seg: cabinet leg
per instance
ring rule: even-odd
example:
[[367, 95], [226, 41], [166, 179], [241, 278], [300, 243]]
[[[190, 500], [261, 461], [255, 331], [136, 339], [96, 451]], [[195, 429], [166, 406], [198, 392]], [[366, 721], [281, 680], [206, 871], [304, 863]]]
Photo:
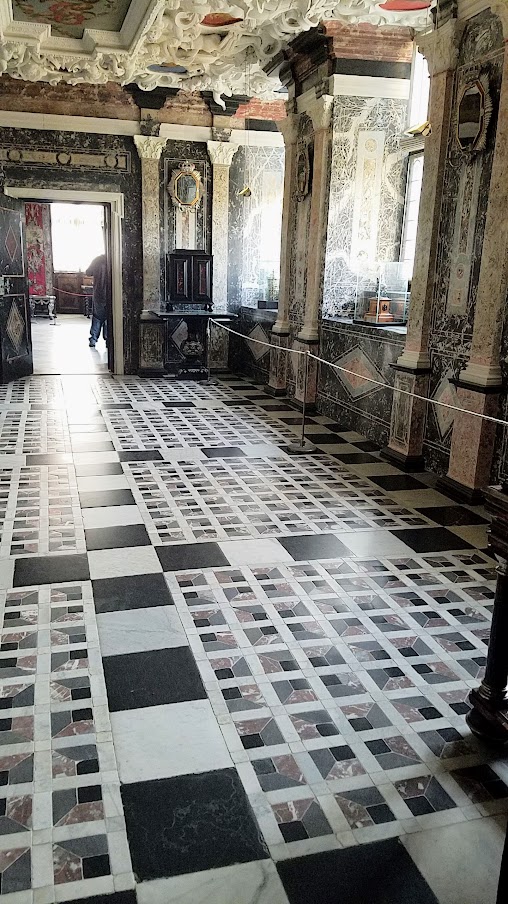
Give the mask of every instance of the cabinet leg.
[[507, 560], [499, 558], [492, 624], [488, 651], [485, 677], [480, 686], [470, 692], [469, 699], [472, 709], [466, 718], [467, 723], [474, 734], [486, 741], [502, 744], [508, 741], [508, 564]]

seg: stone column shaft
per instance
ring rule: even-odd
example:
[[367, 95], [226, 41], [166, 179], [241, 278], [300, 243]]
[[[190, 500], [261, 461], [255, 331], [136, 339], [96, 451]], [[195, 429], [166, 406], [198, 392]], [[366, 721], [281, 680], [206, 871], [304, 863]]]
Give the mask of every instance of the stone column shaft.
[[238, 146], [228, 142], [216, 141], [207, 141], [207, 147], [213, 169], [212, 194], [212, 244], [213, 266], [213, 297], [214, 309], [218, 312], [225, 312], [227, 308], [228, 241], [229, 191], [229, 178], [230, 166]]
[[159, 194], [159, 162], [161, 153], [167, 142], [166, 138], [138, 135], [133, 138], [141, 160], [142, 190], [142, 231], [143, 253], [143, 310], [156, 312], [160, 311], [160, 288], [161, 266]]

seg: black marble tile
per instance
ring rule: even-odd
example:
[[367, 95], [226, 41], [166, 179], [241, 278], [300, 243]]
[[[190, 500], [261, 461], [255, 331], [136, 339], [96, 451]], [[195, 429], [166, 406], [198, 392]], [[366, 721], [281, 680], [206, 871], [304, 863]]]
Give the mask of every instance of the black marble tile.
[[149, 461], [162, 460], [161, 452], [157, 450], [136, 450], [134, 451], [119, 451], [118, 456], [120, 462], [139, 461]]
[[322, 534], [320, 535], [313, 535], [295, 536], [279, 538], [278, 542], [288, 551], [295, 561], [316, 560], [347, 556], [351, 556], [351, 551], [337, 538], [332, 534]]
[[151, 545], [151, 541], [144, 525], [140, 524], [129, 525], [89, 529], [85, 530], [85, 537], [87, 550], [112, 549], [126, 547], [138, 547]]
[[75, 453], [102, 452], [115, 452], [115, 447], [111, 441], [92, 442], [83, 442], [81, 441], [74, 443], [71, 436], [72, 451]]
[[[256, 386], [251, 384], [242, 382], [238, 384], [229, 384], [229, 388], [236, 391], [254, 390], [252, 391], [258, 390]], [[266, 394], [258, 397], [261, 398], [267, 398]]]
[[159, 780], [122, 785], [121, 789], [128, 839], [134, 872], [141, 881], [213, 869], [267, 858], [269, 854], [236, 770], [229, 768], [196, 775], [188, 775]]
[[336, 433], [330, 432], [325, 432], [321, 433], [311, 433], [306, 438], [316, 445], [341, 444], [345, 442]]
[[100, 405], [100, 410], [131, 410], [133, 407], [131, 403], [105, 403]]
[[426, 485], [409, 475], [403, 474], [389, 474], [369, 477], [369, 479], [386, 491], [397, 491], [418, 490], [427, 489]]
[[256, 400], [251, 397], [247, 397], [245, 398], [240, 398], [232, 400], [223, 400], [222, 404], [229, 407], [244, 406], [252, 406], [257, 405]]
[[192, 408], [196, 407], [195, 402], [163, 402], [163, 406], [166, 408]]
[[333, 456], [345, 464], [349, 464], [353, 465], [374, 463], [379, 464], [379, 459], [368, 453], [361, 452], [357, 453], [335, 453]]
[[409, 529], [398, 529], [389, 532], [416, 552], [421, 553], [468, 549], [473, 549], [472, 545], [455, 534], [445, 528], [439, 527], [435, 528], [431, 527], [427, 528]]
[[266, 401], [266, 403], [261, 403], [257, 406], [268, 412], [286, 412], [290, 413], [293, 409], [284, 402], [271, 401]]
[[122, 577], [92, 580], [93, 593], [96, 612], [101, 613], [151, 607], [173, 605], [173, 598], [168, 588], [163, 573], [154, 573]]
[[221, 447], [215, 447], [203, 448], [202, 451], [208, 458], [241, 457], [245, 456], [245, 452], [238, 447], [230, 447], [225, 446]]
[[438, 904], [436, 897], [420, 873], [415, 863], [398, 839], [390, 839], [334, 851], [330, 851], [278, 862], [277, 868], [290, 904], [378, 904]]
[[84, 581], [89, 579], [89, 573], [88, 558], [86, 554], [77, 554], [73, 555], [57, 555], [21, 558], [16, 559], [14, 572], [13, 587], [29, 586], [50, 583], [59, 583], [77, 581]]
[[[136, 892], [133, 890], [128, 891], [114, 892], [113, 893], [84, 898], [79, 898], [79, 904], [137, 904]], [[62, 904], [71, 904], [71, 902], [62, 902]], [[73, 899], [72, 904], [76, 904], [75, 898]]]
[[164, 571], [172, 571], [189, 570], [214, 567], [229, 566], [230, 564], [217, 543], [211, 542], [155, 547], [158, 556]]
[[41, 465], [66, 464], [71, 464], [73, 460], [72, 453], [37, 453], [35, 454], [27, 454], [26, 461], [27, 466]]
[[369, 440], [364, 440], [360, 441], [353, 441], [352, 445], [365, 452], [378, 452], [381, 447], [375, 443]]
[[110, 712], [114, 712], [207, 698], [199, 672], [189, 647], [184, 646], [166, 649], [103, 657], [103, 664]]
[[123, 475], [123, 470], [121, 464], [118, 462], [95, 462], [97, 463], [81, 464], [75, 464], [76, 477]]
[[488, 523], [487, 519], [461, 505], [451, 505], [447, 506], [432, 506], [415, 509], [431, 520], [443, 526], [459, 526], [483, 524]]
[[82, 509], [100, 507], [106, 507], [122, 505], [135, 505], [135, 501], [132, 493], [130, 489], [118, 489], [120, 490], [100, 491], [87, 491], [79, 493], [80, 505]]

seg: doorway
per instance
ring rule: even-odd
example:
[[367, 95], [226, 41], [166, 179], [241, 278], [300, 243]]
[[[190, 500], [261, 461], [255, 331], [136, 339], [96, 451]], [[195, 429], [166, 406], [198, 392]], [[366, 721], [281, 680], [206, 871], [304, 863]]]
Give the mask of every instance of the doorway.
[[[58, 270], [52, 260], [51, 265], [52, 273], [76, 273], [81, 293], [76, 282], [68, 289], [56, 278], [54, 288], [56, 318], [53, 322], [48, 311], [36, 310], [32, 325], [32, 338], [34, 349], [34, 373], [91, 373], [112, 372], [120, 375], [124, 373], [123, 343], [122, 254], [123, 194], [110, 192], [78, 191], [62, 189], [35, 189], [7, 186], [4, 192], [9, 196], [21, 199], [25, 202], [44, 204], [72, 205], [76, 210], [97, 207], [101, 208], [103, 220], [103, 240], [109, 264], [111, 306], [109, 316], [111, 326], [107, 358], [102, 337], [96, 345], [97, 352], [89, 348], [88, 341], [90, 321], [84, 312], [90, 292], [90, 281], [83, 271]], [[65, 256], [65, 241], [62, 239], [64, 258], [63, 263], [58, 257], [56, 264], [64, 264], [71, 259]], [[74, 215], [75, 220], [94, 214], [81, 212], [80, 216]], [[78, 309], [69, 311], [69, 305], [73, 299]], [[70, 353], [71, 345], [76, 351], [76, 357]], [[85, 330], [87, 339], [83, 343]]]
[[[109, 371], [107, 334], [111, 332], [111, 312], [101, 305], [100, 320], [91, 318], [99, 312], [94, 304], [94, 294], [98, 292], [89, 268], [93, 261], [102, 260], [107, 263], [106, 255], [109, 243], [105, 205], [85, 202], [25, 201], [25, 211], [27, 262], [34, 374], [103, 374]], [[101, 334], [95, 338], [95, 334], [99, 329]], [[90, 335], [92, 322], [94, 335]]]

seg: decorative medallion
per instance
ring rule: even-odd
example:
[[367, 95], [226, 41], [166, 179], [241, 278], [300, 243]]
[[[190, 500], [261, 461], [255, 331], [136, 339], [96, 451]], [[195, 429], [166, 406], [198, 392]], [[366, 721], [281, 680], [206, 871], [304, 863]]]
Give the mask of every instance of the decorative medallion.
[[10, 310], [6, 325], [6, 331], [15, 349], [19, 352], [25, 329], [24, 321], [19, 311], [17, 304], [13, 300]]
[[[246, 341], [255, 360], [258, 361], [265, 355], [270, 352], [270, 348], [268, 346], [270, 342], [269, 338], [263, 328], [258, 324], [250, 332]], [[266, 345], [259, 345], [260, 342], [266, 343]]]
[[298, 201], [303, 201], [309, 192], [310, 180], [310, 165], [309, 146], [308, 142], [300, 141], [297, 148], [296, 171], [296, 185], [295, 196]]
[[339, 378], [350, 397], [355, 400], [372, 392], [379, 391], [380, 387], [371, 381], [386, 383], [384, 377], [359, 346], [356, 346], [347, 353], [332, 362], [345, 370], [334, 370], [333, 373]]

